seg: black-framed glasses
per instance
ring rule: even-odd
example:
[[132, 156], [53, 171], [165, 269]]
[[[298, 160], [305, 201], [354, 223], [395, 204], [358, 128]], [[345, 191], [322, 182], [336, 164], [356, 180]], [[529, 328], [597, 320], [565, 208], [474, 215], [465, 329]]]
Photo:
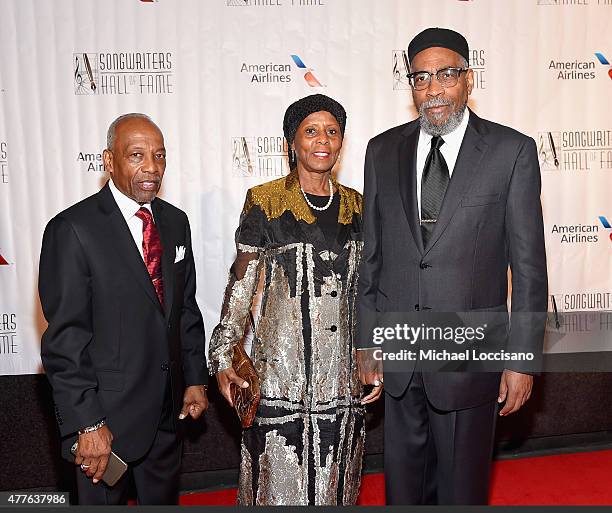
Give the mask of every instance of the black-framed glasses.
[[428, 88], [431, 82], [432, 76], [435, 76], [440, 85], [445, 88], [450, 88], [455, 86], [458, 82], [459, 77], [462, 72], [466, 72], [468, 68], [447, 67], [439, 70], [435, 73], [431, 73], [426, 71], [420, 71], [408, 74], [407, 76], [410, 82], [411, 87], [416, 90], [423, 90]]

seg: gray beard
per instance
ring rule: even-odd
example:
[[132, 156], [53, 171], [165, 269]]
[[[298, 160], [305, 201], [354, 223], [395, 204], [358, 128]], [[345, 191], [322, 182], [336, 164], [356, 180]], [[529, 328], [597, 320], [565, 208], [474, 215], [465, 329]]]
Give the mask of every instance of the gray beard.
[[447, 105], [454, 107], [454, 103], [450, 100], [437, 97], [422, 103], [419, 109], [419, 120], [421, 128], [424, 132], [432, 136], [443, 136], [449, 134], [459, 126], [463, 118], [467, 105], [467, 101], [462, 105], [460, 109], [453, 111], [445, 122], [437, 125], [432, 123], [427, 117], [425, 111], [428, 108]]

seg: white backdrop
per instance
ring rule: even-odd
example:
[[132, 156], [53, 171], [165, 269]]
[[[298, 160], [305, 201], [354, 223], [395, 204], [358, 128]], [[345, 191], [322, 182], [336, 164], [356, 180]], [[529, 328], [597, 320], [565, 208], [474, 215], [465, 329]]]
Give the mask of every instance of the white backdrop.
[[340, 181], [361, 190], [363, 159], [367, 140], [379, 132], [414, 118], [401, 52], [416, 33], [429, 26], [445, 26], [462, 32], [469, 41], [477, 81], [470, 105], [480, 116], [509, 125], [536, 138], [541, 158], [550, 288], [559, 310], [611, 310], [612, 134], [612, 4], [608, 0], [211, 0], [0, 0], [0, 374], [40, 373], [39, 340], [45, 326], [37, 296], [37, 271], [42, 233], [47, 220], [63, 209], [99, 189], [107, 178], [100, 164], [107, 125], [120, 113], [139, 111], [151, 115], [164, 132], [169, 159], [161, 196], [188, 212], [191, 222], [198, 275], [198, 299], [209, 335], [217, 320], [228, 268], [234, 256], [233, 235], [247, 188], [286, 173], [282, 135], [282, 117], [288, 104], [300, 97], [320, 91], [342, 102], [348, 113], [347, 134], [338, 170]]

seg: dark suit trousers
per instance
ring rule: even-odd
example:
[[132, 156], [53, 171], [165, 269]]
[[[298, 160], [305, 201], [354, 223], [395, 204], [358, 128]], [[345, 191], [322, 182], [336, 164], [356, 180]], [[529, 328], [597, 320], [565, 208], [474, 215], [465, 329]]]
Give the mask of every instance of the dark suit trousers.
[[421, 373], [415, 371], [406, 392], [397, 399], [385, 393], [384, 466], [386, 490], [386, 501], [388, 505], [418, 504], [443, 504], [450, 505], [487, 504], [495, 425], [498, 409], [495, 401], [473, 408], [455, 411], [441, 411], [434, 408], [427, 399]]
[[[136, 488], [138, 503], [145, 505], [174, 505], [178, 503], [179, 491], [179, 475], [181, 463], [182, 443], [177, 436], [172, 417], [172, 405], [169, 386], [166, 387], [166, 395], [158, 429], [151, 447], [141, 459], [128, 464], [128, 469], [121, 479], [111, 488], [101, 481], [96, 485], [76, 466], [77, 478], [78, 501], [79, 505], [115, 505], [127, 503], [131, 473]], [[133, 436], [139, 435], [135, 432]]]

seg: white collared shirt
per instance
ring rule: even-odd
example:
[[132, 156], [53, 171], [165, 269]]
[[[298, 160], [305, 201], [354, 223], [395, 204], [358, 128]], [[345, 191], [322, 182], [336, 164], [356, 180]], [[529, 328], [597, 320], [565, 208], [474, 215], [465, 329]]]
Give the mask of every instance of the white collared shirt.
[[127, 196], [118, 189], [111, 178], [109, 181], [109, 188], [127, 224], [136, 245], [144, 261], [143, 251], [142, 247], [143, 241], [143, 221], [135, 215], [138, 210], [143, 207], [149, 210], [153, 216], [150, 202], [140, 205], [140, 204]]
[[[440, 149], [448, 167], [450, 178], [452, 175], [458, 155], [467, 127], [469, 119], [469, 110], [466, 108], [460, 125], [450, 133], [442, 137], [444, 142]], [[421, 200], [421, 184], [423, 172], [427, 156], [431, 148], [431, 142], [432, 136], [426, 133], [421, 128], [419, 136], [417, 148], [416, 173], [417, 185], [417, 206], [420, 218], [421, 212], [420, 204]]]

